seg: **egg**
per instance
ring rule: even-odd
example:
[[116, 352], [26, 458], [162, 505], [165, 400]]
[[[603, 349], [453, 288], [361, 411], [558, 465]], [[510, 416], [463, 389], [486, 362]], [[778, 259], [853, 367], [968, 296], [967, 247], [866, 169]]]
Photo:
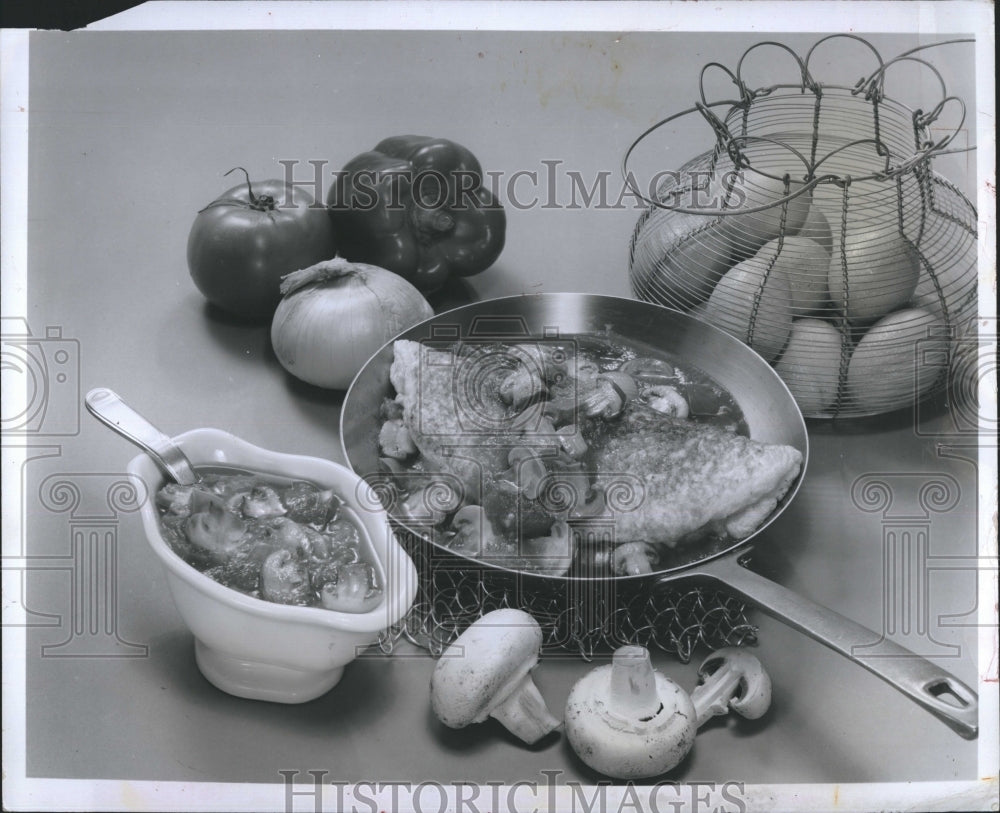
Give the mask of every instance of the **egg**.
[[766, 265], [751, 258], [736, 265], [722, 277], [708, 299], [702, 318], [733, 335], [746, 343], [768, 361], [772, 361], [781, 351], [789, 337], [792, 326], [791, 293], [787, 278], [780, 274], [765, 274]]
[[690, 315], [703, 321], [707, 318], [707, 302], [701, 302], [696, 305], [686, 312]]
[[829, 274], [828, 284], [831, 300], [848, 319], [854, 321], [876, 320], [907, 303], [914, 293], [920, 273], [920, 263], [916, 252], [894, 223], [873, 221], [869, 224], [857, 220], [848, 224], [842, 239], [841, 253], [835, 251]]
[[631, 252], [630, 275], [634, 292], [639, 297], [684, 308], [706, 299], [717, 282], [731, 266], [730, 247], [720, 234], [717, 216], [686, 213], [663, 208], [653, 208], [637, 226]]
[[788, 343], [775, 368], [805, 415], [818, 416], [828, 412], [837, 402], [842, 354], [842, 347], [845, 343], [841, 332], [829, 322], [814, 318], [802, 318], [794, 321]]
[[811, 239], [823, 247], [829, 257], [832, 257], [834, 248], [833, 233], [827, 217], [814, 200], [810, 206], [803, 225], [796, 231], [792, 232], [794, 235]]
[[919, 280], [911, 302], [912, 306], [923, 308], [943, 319], [947, 316], [949, 323], [956, 324], [963, 322], [970, 314], [974, 314], [977, 298], [977, 280], [973, 267], [960, 263], [952, 262], [949, 258], [934, 267], [933, 275], [926, 269]]
[[874, 324], [861, 338], [850, 359], [847, 376], [847, 391], [858, 409], [868, 412], [881, 412], [909, 404], [928, 392], [941, 375], [947, 364], [947, 343], [943, 319], [925, 309], [907, 308], [888, 315]]
[[828, 298], [827, 286], [830, 269], [830, 256], [820, 244], [807, 237], [789, 236], [780, 241], [773, 240], [766, 244], [751, 261], [755, 263], [770, 264], [772, 273], [782, 274], [788, 279], [791, 295], [791, 305], [793, 316], [805, 315], [825, 305]]
[[803, 192], [780, 206], [779, 202], [803, 187], [800, 181], [789, 180], [788, 188], [776, 171], [765, 174], [748, 168], [736, 170], [731, 160], [725, 159], [718, 163], [708, 188], [712, 205], [735, 211], [765, 207], [759, 211], [724, 216], [719, 224], [724, 238], [730, 243], [734, 260], [742, 260], [752, 256], [766, 243], [783, 234], [795, 234], [803, 227], [811, 207], [811, 192]]

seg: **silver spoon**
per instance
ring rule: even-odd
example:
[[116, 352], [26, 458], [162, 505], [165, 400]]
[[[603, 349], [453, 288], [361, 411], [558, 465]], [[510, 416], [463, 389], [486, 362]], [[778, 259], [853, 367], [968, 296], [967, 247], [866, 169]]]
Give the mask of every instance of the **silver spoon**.
[[171, 439], [123, 401], [119, 395], [107, 388], [95, 388], [85, 395], [85, 404], [90, 413], [114, 431], [138, 446], [148, 453], [166, 475], [181, 485], [194, 485], [200, 480], [190, 462], [178, 446]]

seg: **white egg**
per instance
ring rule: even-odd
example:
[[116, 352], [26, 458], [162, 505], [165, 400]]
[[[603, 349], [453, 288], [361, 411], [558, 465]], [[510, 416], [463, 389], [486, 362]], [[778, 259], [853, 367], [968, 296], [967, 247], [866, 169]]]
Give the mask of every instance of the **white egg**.
[[847, 381], [847, 390], [859, 410], [870, 412], [886, 411], [912, 403], [923, 395], [933, 386], [947, 366], [947, 340], [944, 334], [944, 322], [937, 316], [923, 309], [907, 308], [888, 315], [873, 325], [860, 340], [849, 362]]
[[684, 308], [706, 299], [718, 280], [722, 277], [732, 264], [729, 246], [719, 231], [718, 216], [693, 214], [654, 207], [638, 225], [631, 253], [630, 275], [635, 293], [641, 298]]
[[833, 233], [829, 221], [820, 207], [813, 200], [803, 224], [797, 231], [793, 232], [794, 235], [811, 239], [823, 247], [829, 258], [833, 253], [834, 248]]
[[874, 222], [868, 224], [857, 221], [849, 222], [839, 251], [835, 249], [828, 280], [829, 293], [833, 302], [847, 318], [853, 321], [875, 320], [906, 304], [914, 293], [920, 273], [919, 257], [907, 239], [901, 235], [896, 224]]
[[771, 240], [754, 256], [753, 261], [771, 265], [772, 273], [783, 274], [788, 280], [792, 299], [791, 304], [793, 316], [802, 316], [824, 306], [828, 299], [828, 279], [830, 271], [830, 257], [819, 243], [805, 237], [790, 236], [780, 240]]
[[734, 260], [741, 260], [752, 256], [766, 243], [784, 234], [793, 235], [802, 229], [811, 207], [811, 192], [804, 192], [780, 204], [787, 197], [803, 187], [802, 182], [791, 177], [787, 185], [777, 172], [762, 173], [751, 169], [735, 170], [731, 161], [727, 159], [719, 162], [714, 175], [709, 184], [709, 189], [712, 205], [736, 211], [766, 207], [754, 212], [727, 215], [722, 218], [721, 226], [724, 236], [731, 244]]
[[766, 265], [751, 258], [736, 265], [723, 276], [710, 296], [706, 305], [703, 318], [748, 344], [769, 362], [780, 353], [788, 338], [792, 328], [791, 293], [786, 277], [780, 274], [765, 274]]
[[820, 416], [830, 410], [836, 405], [843, 349], [846, 343], [840, 331], [828, 321], [812, 318], [794, 320], [787, 345], [779, 360], [775, 365], [775, 369], [788, 387], [805, 416]]

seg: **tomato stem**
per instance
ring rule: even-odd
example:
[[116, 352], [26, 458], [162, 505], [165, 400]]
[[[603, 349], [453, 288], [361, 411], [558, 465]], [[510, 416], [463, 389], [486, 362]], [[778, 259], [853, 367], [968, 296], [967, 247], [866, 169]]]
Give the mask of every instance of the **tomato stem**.
[[224, 178], [238, 169], [244, 173], [247, 183], [249, 198], [251, 203], [256, 203], [257, 200], [253, 192], [249, 174], [245, 168], [237, 166], [224, 173]]
[[242, 171], [246, 178], [250, 207], [257, 210], [266, 211], [274, 209], [274, 201], [273, 197], [269, 195], [265, 195], [258, 197], [254, 194], [249, 174], [245, 168], [238, 166], [233, 168], [224, 174], [225, 177], [237, 170]]

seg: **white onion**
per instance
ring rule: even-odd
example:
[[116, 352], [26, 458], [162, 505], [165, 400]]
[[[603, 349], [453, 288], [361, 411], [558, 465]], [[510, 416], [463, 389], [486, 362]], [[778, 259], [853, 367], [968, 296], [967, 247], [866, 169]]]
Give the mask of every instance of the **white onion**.
[[398, 334], [433, 315], [433, 310], [421, 293], [404, 278], [383, 268], [334, 258], [294, 272], [283, 278], [281, 291], [284, 296], [274, 315], [271, 330], [272, 345], [279, 362], [289, 373], [308, 383], [331, 389], [346, 389], [366, 361], [386, 342]]

